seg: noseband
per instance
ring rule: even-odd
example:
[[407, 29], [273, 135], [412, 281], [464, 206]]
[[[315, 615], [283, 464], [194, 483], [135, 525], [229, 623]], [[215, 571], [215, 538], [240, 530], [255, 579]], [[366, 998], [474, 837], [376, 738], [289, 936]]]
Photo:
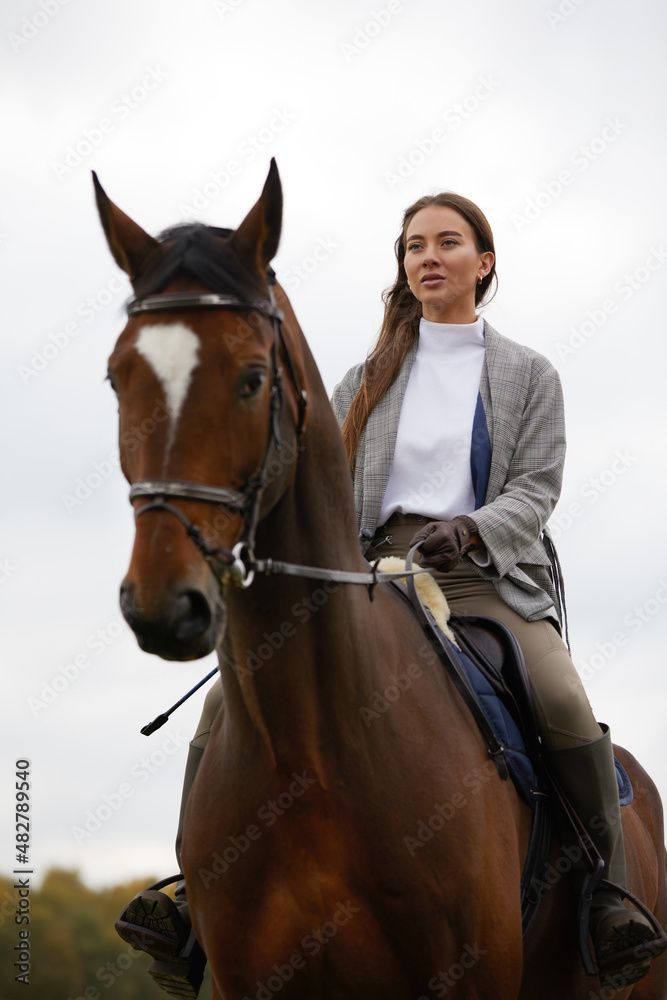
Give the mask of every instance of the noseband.
[[[185, 528], [188, 535], [207, 561], [215, 560], [230, 567], [226, 570], [241, 586], [249, 586], [254, 575], [247, 567], [252, 558], [261, 497], [269, 481], [268, 466], [272, 450], [281, 451], [283, 446], [280, 434], [280, 419], [284, 404], [284, 389], [278, 351], [282, 348], [288, 372], [297, 394], [298, 403], [297, 438], [302, 434], [307, 410], [307, 394], [301, 385], [284, 338], [282, 327], [283, 314], [275, 302], [270, 273], [269, 300], [241, 299], [236, 296], [209, 292], [173, 292], [152, 295], [133, 301], [128, 308], [128, 316], [167, 311], [222, 309], [227, 310], [247, 310], [267, 317], [272, 320], [274, 335], [271, 351], [272, 372], [268, 439], [260, 467], [240, 490], [180, 480], [140, 480], [131, 485], [130, 502], [142, 498], [150, 501], [135, 510], [136, 518], [151, 510], [166, 510], [178, 518]], [[199, 527], [188, 519], [180, 509], [166, 498], [205, 502], [222, 507], [234, 514], [241, 514], [244, 519], [244, 538], [231, 550], [214, 548], [205, 540]]]

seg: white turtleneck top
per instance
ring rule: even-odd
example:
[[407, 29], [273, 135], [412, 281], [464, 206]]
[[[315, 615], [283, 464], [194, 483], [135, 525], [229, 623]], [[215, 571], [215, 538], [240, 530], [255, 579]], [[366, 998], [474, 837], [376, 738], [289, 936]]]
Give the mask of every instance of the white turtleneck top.
[[471, 436], [484, 357], [484, 320], [480, 317], [472, 324], [443, 324], [421, 319], [418, 345], [401, 409], [393, 462], [379, 519], [381, 525], [396, 511], [419, 514], [442, 520], [474, 511], [475, 503], [470, 463]]

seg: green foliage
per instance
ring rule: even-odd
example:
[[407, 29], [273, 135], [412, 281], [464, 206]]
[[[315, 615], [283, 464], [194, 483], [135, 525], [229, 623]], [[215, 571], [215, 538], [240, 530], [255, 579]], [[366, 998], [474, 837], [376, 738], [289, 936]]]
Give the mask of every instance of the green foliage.
[[[12, 877], [0, 877], [0, 997], [4, 1000], [110, 1000], [165, 1000], [167, 995], [156, 986], [147, 971], [152, 959], [132, 948], [115, 933], [114, 921], [131, 898], [155, 879], [148, 878], [97, 891], [91, 890], [82, 883], [77, 872], [55, 868], [48, 872], [39, 888], [30, 889], [29, 923], [16, 924], [17, 894]], [[18, 958], [18, 948], [25, 948], [26, 940], [29, 944], [30, 960], [29, 987], [15, 979], [22, 971], [14, 964]], [[198, 1000], [210, 999], [210, 986], [207, 975]], [[29, 938], [20, 938], [20, 930], [31, 932]]]

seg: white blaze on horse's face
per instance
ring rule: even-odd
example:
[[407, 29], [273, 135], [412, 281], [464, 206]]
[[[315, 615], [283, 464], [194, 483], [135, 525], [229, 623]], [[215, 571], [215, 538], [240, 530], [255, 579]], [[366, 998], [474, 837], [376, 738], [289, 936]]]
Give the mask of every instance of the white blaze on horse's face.
[[182, 408], [188, 393], [192, 378], [192, 373], [199, 363], [200, 341], [195, 332], [182, 322], [153, 324], [142, 328], [136, 342], [136, 349], [149, 364], [163, 387], [166, 405], [170, 420], [167, 450], [171, 448]]

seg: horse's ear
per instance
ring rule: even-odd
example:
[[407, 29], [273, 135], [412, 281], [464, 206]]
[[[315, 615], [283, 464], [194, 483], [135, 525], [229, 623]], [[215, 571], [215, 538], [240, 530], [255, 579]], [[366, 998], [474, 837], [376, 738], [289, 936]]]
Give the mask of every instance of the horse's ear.
[[99, 181], [95, 172], [92, 171], [98, 211], [111, 253], [118, 264], [128, 275], [133, 282], [138, 276], [147, 255], [160, 244], [124, 213], [108, 198]]
[[277, 252], [280, 237], [282, 218], [282, 190], [277, 165], [272, 157], [267, 178], [261, 196], [234, 233], [230, 239], [241, 255], [252, 260], [260, 274], [264, 275], [267, 267]]

